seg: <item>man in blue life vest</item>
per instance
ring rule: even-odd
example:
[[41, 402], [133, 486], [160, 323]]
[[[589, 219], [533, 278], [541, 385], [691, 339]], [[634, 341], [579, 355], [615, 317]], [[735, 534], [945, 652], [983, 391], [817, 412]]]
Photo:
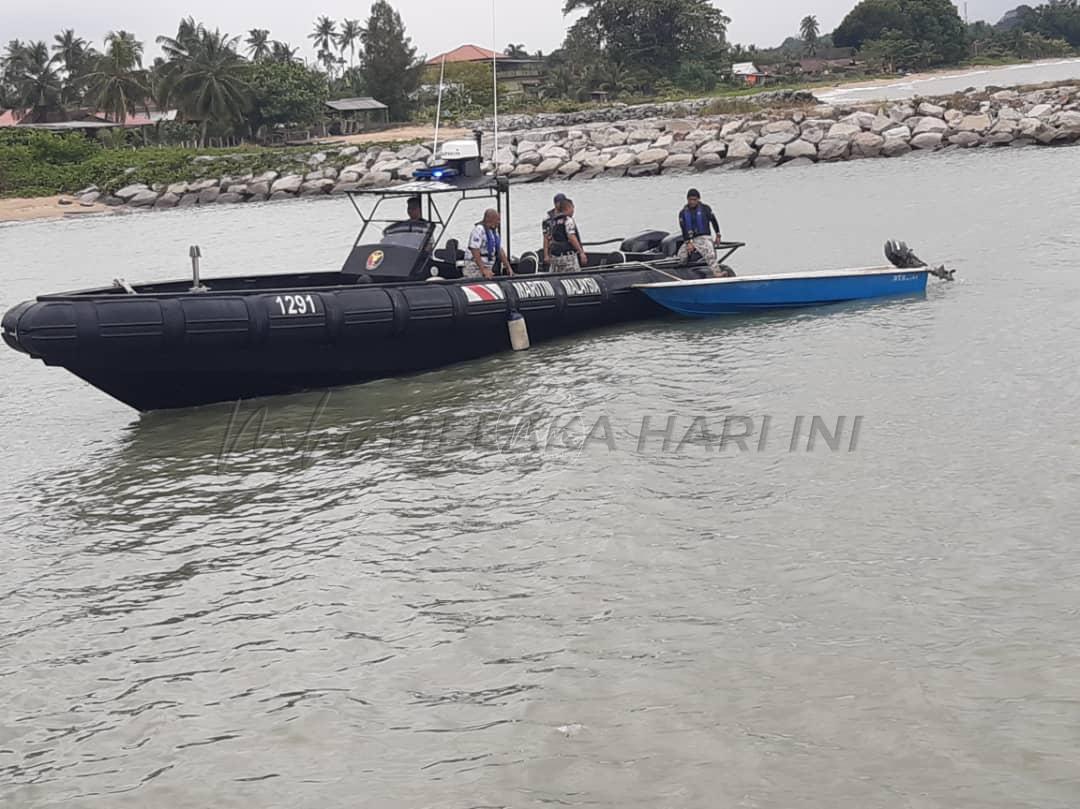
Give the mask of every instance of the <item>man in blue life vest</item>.
[[556, 216], [550, 220], [551, 228], [545, 243], [545, 259], [551, 271], [559, 273], [576, 272], [588, 264], [588, 257], [580, 240], [580, 235], [574, 216], [575, 208], [572, 200], [564, 198], [558, 205]]
[[[717, 259], [716, 248], [721, 242], [721, 229], [712, 209], [701, 201], [698, 189], [690, 189], [687, 194], [687, 205], [679, 212], [679, 221], [684, 241], [677, 255], [683, 264], [689, 263], [692, 258], [698, 257], [705, 262], [712, 274], [717, 277], [725, 277], [726, 273], [721, 268]], [[715, 228], [715, 239], [712, 235]]]
[[470, 258], [465, 265], [464, 276], [468, 278], [494, 278], [500, 263], [505, 269], [507, 275], [514, 275], [505, 250], [502, 246], [500, 233], [501, 217], [496, 210], [490, 209], [485, 212], [483, 220], [471, 232], [468, 243]]

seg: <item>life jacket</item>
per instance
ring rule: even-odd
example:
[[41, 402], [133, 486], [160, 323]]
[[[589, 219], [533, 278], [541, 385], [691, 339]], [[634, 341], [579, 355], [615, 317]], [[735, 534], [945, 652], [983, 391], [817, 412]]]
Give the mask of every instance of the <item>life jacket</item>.
[[485, 227], [484, 232], [486, 240], [486, 249], [482, 252], [489, 262], [494, 262], [498, 259], [501, 249], [501, 237], [498, 231], [489, 229]]
[[691, 238], [699, 236], [709, 236], [711, 232], [709, 218], [705, 204], [699, 204], [695, 209], [691, 209], [687, 206], [681, 211], [680, 218], [682, 227], [690, 234]]
[[[572, 245], [569, 242], [569, 235], [567, 231], [566, 224], [567, 220], [572, 217], [568, 214], [558, 214], [550, 220], [551, 225], [550, 236], [551, 240], [550, 249], [551, 254], [555, 256], [567, 255], [576, 252]], [[577, 235], [580, 241], [580, 231]]]

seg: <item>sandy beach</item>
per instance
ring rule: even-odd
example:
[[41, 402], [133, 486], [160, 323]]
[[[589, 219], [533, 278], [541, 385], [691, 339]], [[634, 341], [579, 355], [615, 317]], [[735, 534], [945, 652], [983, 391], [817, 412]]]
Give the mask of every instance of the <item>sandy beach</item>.
[[[69, 196], [53, 196], [37, 198], [8, 198], [0, 199], [0, 222], [14, 222], [41, 219], [52, 219], [106, 212], [110, 209], [100, 204], [85, 207]], [[61, 204], [62, 199], [71, 204]]]
[[[431, 143], [435, 135], [434, 125], [415, 125], [338, 137], [320, 139], [318, 143], [343, 143], [353, 145], [362, 145], [372, 143], [390, 143], [422, 141]], [[468, 129], [441, 127], [439, 133], [440, 142], [455, 139], [468, 138], [473, 135]]]

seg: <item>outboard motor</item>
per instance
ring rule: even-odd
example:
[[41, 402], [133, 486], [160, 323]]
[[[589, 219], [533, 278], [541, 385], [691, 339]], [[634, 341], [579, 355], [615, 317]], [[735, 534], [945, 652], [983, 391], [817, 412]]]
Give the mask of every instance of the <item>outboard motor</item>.
[[915, 269], [928, 268], [929, 273], [942, 280], [949, 281], [954, 280], [956, 270], [947, 270], [944, 266], [932, 267], [917, 257], [910, 248], [902, 241], [891, 240], [885, 243], [885, 254], [890, 263], [899, 269]]
[[644, 253], [653, 252], [658, 250], [662, 242], [668, 235], [666, 231], [648, 230], [633, 236], [629, 237], [623, 241], [620, 247], [621, 252], [626, 253]]

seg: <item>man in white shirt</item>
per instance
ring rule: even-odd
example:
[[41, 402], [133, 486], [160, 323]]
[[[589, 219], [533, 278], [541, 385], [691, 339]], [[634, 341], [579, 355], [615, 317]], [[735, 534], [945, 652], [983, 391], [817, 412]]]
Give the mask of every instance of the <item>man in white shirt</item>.
[[500, 261], [508, 275], [514, 275], [505, 250], [502, 246], [500, 233], [501, 217], [496, 210], [490, 209], [485, 212], [483, 220], [471, 232], [468, 243], [469, 259], [465, 265], [464, 276], [468, 278], [494, 278]]

